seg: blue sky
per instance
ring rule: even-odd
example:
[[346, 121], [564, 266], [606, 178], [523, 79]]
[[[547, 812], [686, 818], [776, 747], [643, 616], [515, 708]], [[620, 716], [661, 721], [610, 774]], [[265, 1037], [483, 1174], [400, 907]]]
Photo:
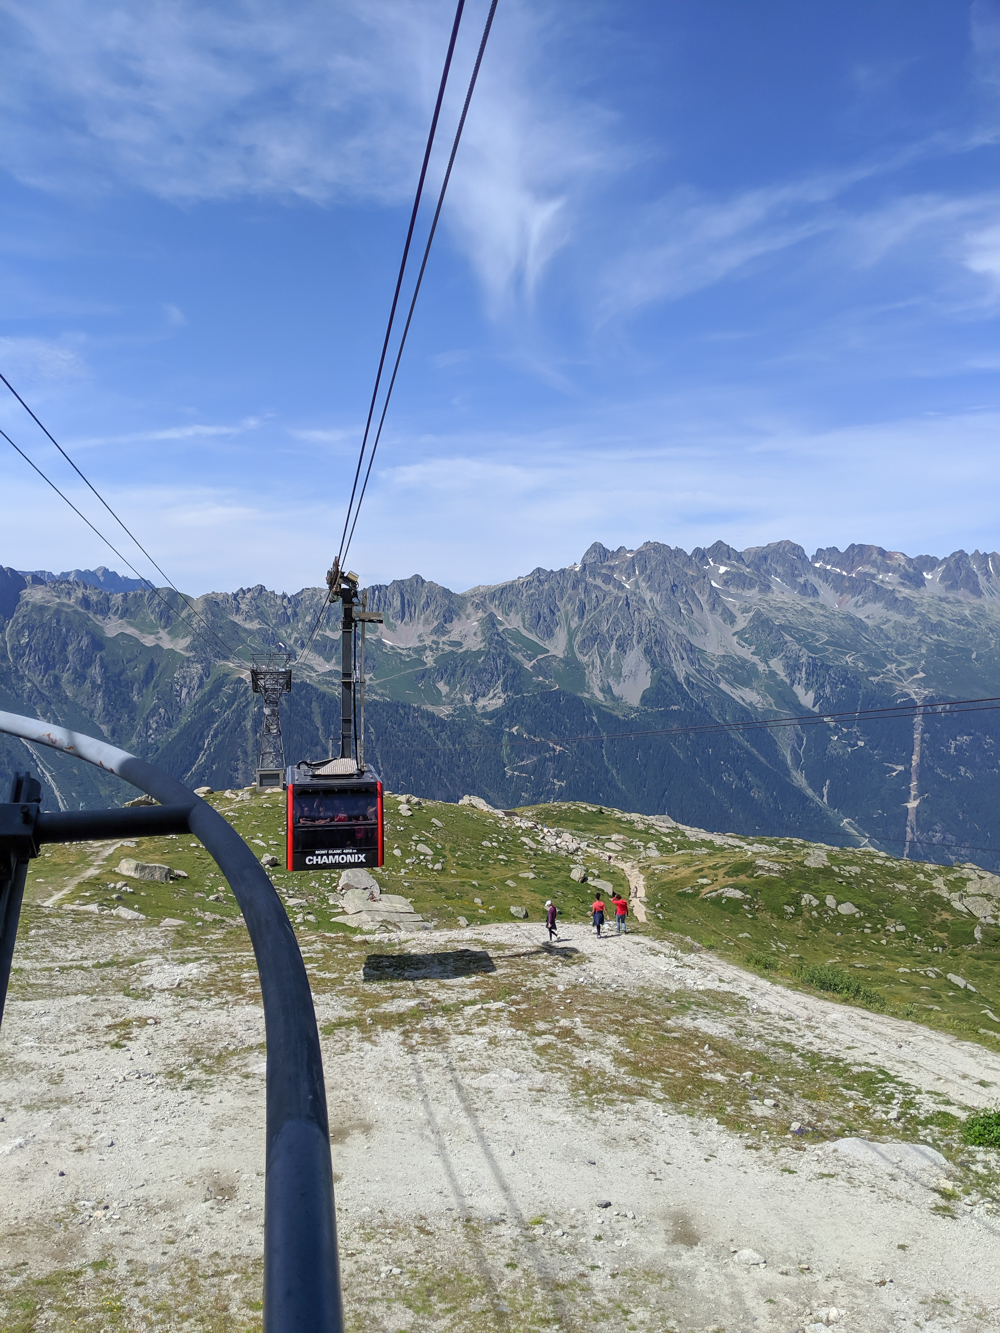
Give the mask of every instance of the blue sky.
[[[685, 0], [558, 4], [502, 0], [351, 558], [366, 582], [420, 573], [458, 589], [576, 560], [590, 542], [753, 545], [788, 537], [811, 549], [863, 540], [914, 553], [997, 547], [1000, 342], [1000, 0]], [[335, 548], [451, 16], [451, 0], [291, 0], [285, 5], [147, 0], [6, 0], [3, 19], [0, 365], [177, 583], [194, 592], [260, 583], [290, 591], [319, 582]], [[4, 444], [1, 562], [28, 569], [119, 564]], [[0, 422], [119, 544], [112, 526], [13, 402], [0, 402]], [[449, 140], [486, 5], [470, 0], [443, 132]]]

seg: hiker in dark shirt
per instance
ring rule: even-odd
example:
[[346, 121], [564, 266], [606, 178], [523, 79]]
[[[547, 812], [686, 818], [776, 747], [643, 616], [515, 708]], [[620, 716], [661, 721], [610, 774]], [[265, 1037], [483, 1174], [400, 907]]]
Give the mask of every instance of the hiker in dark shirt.
[[592, 905], [592, 918], [598, 937], [601, 937], [601, 933], [605, 918], [605, 906], [599, 893]]
[[558, 910], [551, 900], [547, 900], [545, 905], [546, 909], [546, 918], [549, 942], [556, 937], [556, 921]]

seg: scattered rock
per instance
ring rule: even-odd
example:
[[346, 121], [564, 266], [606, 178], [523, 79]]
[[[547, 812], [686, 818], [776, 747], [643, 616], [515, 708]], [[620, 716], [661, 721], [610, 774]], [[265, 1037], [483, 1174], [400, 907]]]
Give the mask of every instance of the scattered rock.
[[581, 865], [573, 865], [570, 869], [570, 876], [576, 883], [583, 883], [587, 881], [587, 873], [585, 868]]
[[350, 869], [342, 872], [338, 884], [339, 891], [343, 892], [353, 889], [365, 890], [372, 896], [372, 900], [378, 900], [381, 892], [379, 884], [369, 872], [363, 869]]
[[433, 855], [432, 849], [427, 846], [423, 843], [418, 843], [416, 846], [416, 851], [422, 855], [431, 856]]
[[819, 906], [819, 900], [811, 894], [806, 893], [801, 896], [801, 901], [804, 908], [809, 907], [815, 907]]
[[859, 909], [853, 904], [847, 901], [838, 904], [836, 909], [838, 913], [846, 916], [851, 915], [858, 914]]
[[431, 824], [439, 828], [443, 828], [444, 826], [442, 822], [436, 818], [432, 817], [431, 820]]
[[134, 910], [123, 907], [118, 907], [113, 910], [112, 914], [120, 918], [128, 920], [138, 920], [145, 919], [144, 914]]
[[527, 919], [529, 914], [527, 908], [520, 906], [510, 906], [510, 912], [512, 916], [521, 919]]
[[469, 924], [468, 920], [464, 916], [460, 916], [457, 918], [459, 926], [463, 928], [467, 928]]
[[166, 865], [155, 863], [145, 863], [129, 858], [124, 858], [116, 868], [117, 873], [146, 881], [169, 882], [172, 877], [171, 868]]
[[491, 814], [497, 814], [502, 813], [483, 799], [476, 796], [465, 795], [459, 799], [458, 804], [464, 806], [470, 806]]
[[[171, 877], [175, 879], [185, 879], [189, 878], [188, 873], [182, 870], [172, 869], [171, 873]], [[128, 891], [134, 893], [134, 890], [129, 889]], [[122, 887], [127, 887], [123, 885]]]
[[837, 899], [832, 895], [828, 894], [825, 898], [825, 905], [829, 908], [834, 910], [837, 906]]
[[761, 858], [757, 858], [755, 864], [758, 869], [755, 875], [769, 877], [782, 877], [785, 869], [778, 863]]
[[946, 974], [947, 979], [951, 984], [955, 985], [964, 990], [967, 989], [973, 993], [977, 993], [976, 988], [969, 983], [964, 979], [955, 974]]
[[830, 864], [826, 852], [818, 849], [812, 849], [803, 862], [807, 868], [825, 868]]
[[745, 1267], [766, 1266], [766, 1259], [754, 1250], [750, 1249], [741, 1249], [734, 1252], [734, 1258], [737, 1263]]
[[194, 794], [200, 797], [204, 798], [215, 793], [210, 786], [202, 786], [194, 789]]
[[596, 1207], [600, 1209], [609, 1209], [612, 1205], [610, 1200], [600, 1200], [596, 1202]]
[[398, 813], [403, 817], [411, 817], [413, 813], [412, 809], [407, 804], [400, 804], [398, 808]]
[[748, 895], [732, 886], [727, 886], [704, 894], [705, 900], [719, 898], [723, 900], [741, 900], [746, 899]]
[[185, 924], [183, 920], [174, 918], [165, 918], [160, 922], [161, 926], [173, 927], [180, 926]]
[[948, 1164], [943, 1155], [927, 1145], [901, 1142], [876, 1143], [857, 1137], [850, 1137], [837, 1140], [830, 1146], [832, 1150], [858, 1160], [892, 1170], [899, 1167], [909, 1170], [925, 1169], [930, 1167], [943, 1168]]
[[536, 877], [535, 873], [531, 871], [526, 871], [522, 872], [519, 872], [519, 877], [527, 879], [535, 879]]
[[279, 858], [269, 853], [265, 853], [260, 859], [262, 865], [266, 868], [273, 868], [279, 866], [280, 864]]
[[996, 905], [985, 898], [980, 896], [962, 897], [961, 904], [981, 920], [989, 924], [995, 924]]
[[151, 796], [145, 793], [125, 803], [123, 808], [128, 808], [150, 806], [154, 806], [160, 804]]
[[593, 888], [604, 893], [610, 893], [614, 887], [612, 883], [601, 879], [594, 879], [590, 881]]

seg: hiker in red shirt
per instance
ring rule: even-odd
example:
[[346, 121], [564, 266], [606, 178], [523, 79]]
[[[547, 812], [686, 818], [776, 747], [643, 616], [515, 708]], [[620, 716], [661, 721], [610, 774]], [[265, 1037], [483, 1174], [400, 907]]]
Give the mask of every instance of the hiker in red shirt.
[[592, 918], [598, 937], [601, 937], [601, 933], [605, 918], [605, 905], [599, 894], [591, 906]]
[[628, 913], [628, 907], [625, 899], [616, 892], [612, 896], [612, 902], [615, 908], [616, 920], [617, 934], [628, 933], [627, 928], [626, 921]]

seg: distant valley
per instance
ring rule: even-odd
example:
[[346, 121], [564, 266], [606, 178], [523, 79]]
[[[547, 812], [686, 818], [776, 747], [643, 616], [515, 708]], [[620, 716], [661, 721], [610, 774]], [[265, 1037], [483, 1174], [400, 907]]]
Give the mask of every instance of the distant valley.
[[[391, 787], [451, 801], [471, 791], [502, 807], [556, 800], [580, 800], [671, 817], [701, 827], [856, 845], [861, 838], [895, 855], [996, 867], [1000, 858], [1000, 714], [988, 710], [968, 715], [702, 735], [623, 735], [706, 724], [1000, 694], [1000, 554], [907, 555], [864, 544], [807, 552], [786, 541], [738, 551], [721, 542], [689, 552], [655, 542], [613, 552], [595, 542], [577, 564], [458, 594], [416, 576], [368, 588], [368, 605], [386, 620], [368, 642], [367, 754]], [[0, 706], [87, 730], [159, 763], [184, 780], [224, 787], [249, 782], [256, 760], [257, 714], [244, 669], [251, 655], [290, 649], [296, 683], [281, 707], [287, 759], [326, 753], [339, 714], [338, 635], [331, 617], [300, 658], [324, 589], [280, 595], [261, 586], [205, 595], [194, 603], [233, 656], [207, 633], [192, 634], [157, 597], [106, 569], [58, 574], [0, 569]], [[39, 755], [27, 761], [46, 778], [53, 805], [108, 804], [123, 794], [112, 778]], [[6, 768], [26, 765], [21, 743], [1, 741]]]

